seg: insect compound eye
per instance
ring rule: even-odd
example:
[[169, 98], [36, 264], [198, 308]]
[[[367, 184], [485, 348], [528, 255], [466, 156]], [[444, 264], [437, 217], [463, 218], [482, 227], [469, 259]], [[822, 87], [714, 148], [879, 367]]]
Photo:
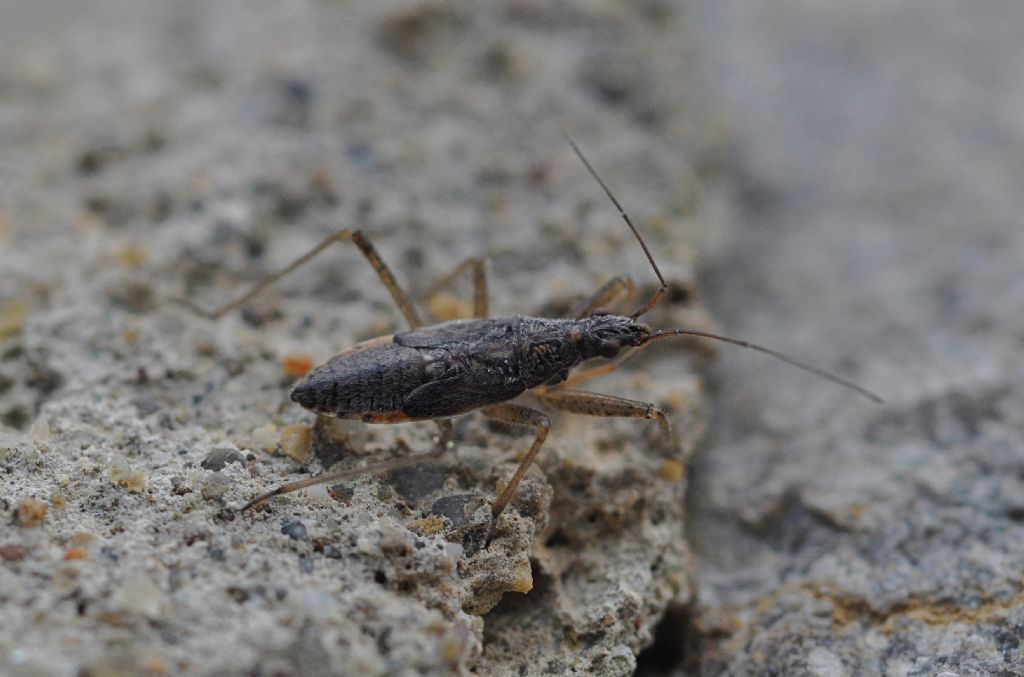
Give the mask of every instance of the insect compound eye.
[[602, 340], [599, 345], [598, 350], [598, 354], [606, 358], [615, 358], [619, 353], [622, 346], [617, 342], [606, 340]]

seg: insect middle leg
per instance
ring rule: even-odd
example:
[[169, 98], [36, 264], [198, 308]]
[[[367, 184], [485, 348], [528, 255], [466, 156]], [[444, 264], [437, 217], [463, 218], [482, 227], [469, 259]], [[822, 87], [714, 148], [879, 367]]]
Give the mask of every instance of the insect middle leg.
[[539, 411], [518, 404], [504, 403], [485, 407], [481, 410], [485, 415], [493, 419], [516, 425], [534, 428], [537, 432], [534, 442], [504, 489], [492, 505], [492, 517], [485, 542], [486, 548], [493, 539], [498, 519], [508, 504], [515, 495], [518, 485], [534, 460], [545, 440], [550, 427], [550, 421], [546, 415]]
[[467, 270], [471, 272], [474, 291], [473, 317], [483, 319], [488, 317], [488, 295], [485, 264], [484, 259], [477, 257], [469, 257], [456, 266], [453, 270], [436, 281], [429, 287], [425, 295], [428, 300], [450, 285]]
[[362, 467], [333, 472], [326, 472], [311, 478], [285, 484], [252, 500], [239, 510], [243, 512], [258, 506], [274, 497], [312, 486], [355, 478], [368, 474], [377, 474], [391, 471], [425, 462], [439, 459], [447, 449], [454, 436], [454, 429], [451, 419], [435, 419], [439, 429], [438, 441], [432, 451], [402, 458], [397, 458]]
[[635, 303], [636, 288], [632, 278], [626, 275], [619, 275], [610, 279], [588, 298], [583, 301], [573, 310], [572, 315], [575, 319], [582, 319], [589, 316], [599, 309], [607, 307], [610, 302], [620, 296], [624, 297], [627, 305], [631, 306]]
[[345, 239], [351, 239], [370, 263], [387, 289], [412, 329], [422, 326], [422, 321], [409, 296], [400, 286], [392, 273], [368, 238], [359, 229], [343, 229], [327, 237], [310, 250], [277, 272], [265, 278], [240, 297], [211, 311], [207, 311], [184, 299], [178, 301], [200, 315], [215, 320], [243, 304], [286, 275], [301, 267], [332, 244]]

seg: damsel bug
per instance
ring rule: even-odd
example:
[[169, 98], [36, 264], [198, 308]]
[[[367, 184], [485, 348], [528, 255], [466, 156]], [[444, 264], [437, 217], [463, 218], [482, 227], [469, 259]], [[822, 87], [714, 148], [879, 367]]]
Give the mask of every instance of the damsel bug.
[[362, 231], [348, 228], [335, 233], [280, 271], [266, 278], [242, 297], [211, 312], [188, 306], [213, 320], [234, 309], [335, 242], [351, 238], [375, 270], [409, 324], [411, 330], [362, 342], [313, 369], [292, 388], [291, 399], [317, 415], [353, 419], [369, 424], [433, 420], [441, 431], [433, 451], [340, 472], [330, 472], [284, 485], [249, 502], [242, 511], [258, 506], [272, 497], [322, 483], [334, 482], [363, 474], [384, 472], [440, 457], [453, 439], [452, 418], [477, 410], [499, 421], [533, 428], [537, 433], [526, 456], [493, 504], [486, 544], [491, 542], [500, 517], [545, 440], [551, 423], [545, 413], [510, 401], [529, 389], [541, 404], [567, 412], [597, 416], [654, 419], [668, 432], [667, 415], [653, 404], [567, 388], [613, 370], [622, 360], [610, 362], [570, 375], [571, 369], [591, 358], [615, 358], [625, 349], [638, 350], [660, 339], [676, 336], [692, 336], [724, 342], [764, 353], [882, 403], [881, 397], [843, 378], [764, 347], [726, 336], [680, 328], [653, 330], [638, 319], [663, 300], [669, 287], [635, 224], [577, 146], [568, 136], [569, 145], [609, 198], [640, 245], [660, 284], [651, 297], [629, 316], [612, 315], [600, 310], [619, 296], [634, 296], [634, 283], [627, 275], [612, 278], [575, 309], [572, 319], [550, 319], [525, 316], [487, 320], [488, 303], [483, 260], [470, 257], [434, 287], [443, 286], [469, 270], [474, 282], [474, 318], [424, 326], [414, 305]]

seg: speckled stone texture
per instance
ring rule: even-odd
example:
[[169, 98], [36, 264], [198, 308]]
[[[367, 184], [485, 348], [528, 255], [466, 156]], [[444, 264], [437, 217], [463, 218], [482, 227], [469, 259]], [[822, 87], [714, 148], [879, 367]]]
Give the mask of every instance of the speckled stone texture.
[[706, 281], [715, 315], [732, 331], [835, 365], [888, 396], [879, 408], [775, 366], [757, 367], [743, 356], [721, 361], [713, 445], [698, 455], [692, 467], [687, 531], [698, 558], [698, 603], [681, 632], [690, 644], [686, 675], [1024, 675], [1024, 528], [1021, 523], [1024, 500], [1024, 275], [1024, 191], [1020, 190], [1024, 136], [1024, 7], [1012, 2], [808, 3], [731, 0], [696, 4], [692, 17], [708, 84], [733, 118], [737, 225]]
[[[612, 275], [629, 273], [650, 293], [652, 272], [614, 210], [558, 134], [570, 129], [646, 231], [673, 289], [652, 323], [714, 328], [692, 290], [700, 233], [715, 233], [713, 184], [722, 137], [693, 89], [685, 23], [675, 3], [263, 2], [14, 2], [0, 8], [0, 501], [0, 672], [4, 675], [197, 675], [630, 674], [666, 608], [690, 602], [693, 561], [683, 536], [685, 460], [701, 437], [709, 407], [688, 344], [660, 345], [593, 388], [658, 403], [671, 413], [676, 449], [661, 452], [653, 423], [558, 416], [539, 463], [525, 478], [489, 549], [482, 549], [491, 500], [531, 441], [530, 435], [471, 416], [458, 421], [456, 447], [438, 464], [291, 494], [243, 516], [235, 510], [253, 496], [335, 462], [345, 466], [427, 450], [433, 426], [321, 425], [287, 398], [296, 373], [360, 340], [401, 329], [400, 316], [355, 248], [342, 243], [241, 310], [210, 322], [173, 303], [179, 296], [208, 307], [229, 300], [339, 227], [361, 224], [416, 298], [465, 256], [488, 256], [493, 313], [562, 313]], [[435, 318], [455, 317], [469, 310], [467, 283], [428, 304]]]

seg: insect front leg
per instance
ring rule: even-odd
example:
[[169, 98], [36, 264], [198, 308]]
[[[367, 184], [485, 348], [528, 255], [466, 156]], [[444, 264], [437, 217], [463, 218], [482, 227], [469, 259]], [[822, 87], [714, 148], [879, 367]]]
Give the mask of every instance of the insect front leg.
[[[581, 383], [598, 378], [613, 372], [623, 365], [625, 362], [631, 359], [649, 344], [642, 344], [642, 345], [629, 351], [612, 361], [608, 362], [589, 368], [578, 371], [568, 376], [565, 380], [553, 387], [553, 389], [560, 390]], [[550, 392], [546, 388], [543, 392]]]
[[598, 309], [607, 307], [616, 298], [622, 296], [629, 307], [633, 306], [635, 302], [636, 290], [635, 284], [631, 277], [623, 274], [610, 279], [588, 298], [583, 301], [573, 310], [572, 315], [575, 319], [582, 319], [588, 317]]
[[589, 416], [635, 418], [657, 421], [662, 430], [666, 448], [670, 448], [672, 444], [671, 428], [666, 414], [654, 404], [622, 398], [617, 396], [574, 390], [547, 389], [531, 391], [541, 402], [555, 409]]
[[492, 505], [492, 517], [485, 542], [485, 548], [492, 542], [498, 519], [515, 494], [519, 483], [535, 459], [550, 429], [550, 421], [546, 415], [536, 410], [516, 404], [505, 403], [482, 408], [482, 412], [490, 418], [515, 425], [534, 428], [537, 432], [534, 442], [505, 488]]
[[241, 508], [241, 513], [260, 505], [274, 497], [312, 486], [351, 479], [368, 474], [379, 474], [418, 464], [422, 462], [438, 460], [447, 450], [454, 436], [454, 429], [451, 419], [435, 419], [439, 429], [438, 441], [432, 451], [403, 458], [397, 458], [366, 466], [333, 472], [326, 472], [314, 477], [282, 485], [275, 489], [254, 499]]

